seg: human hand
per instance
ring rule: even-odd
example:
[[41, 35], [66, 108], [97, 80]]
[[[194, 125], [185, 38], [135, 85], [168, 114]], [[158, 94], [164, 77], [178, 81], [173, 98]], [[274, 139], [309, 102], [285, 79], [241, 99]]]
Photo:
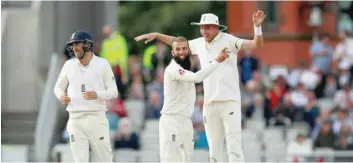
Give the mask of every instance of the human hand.
[[150, 33], [141, 35], [134, 38], [137, 42], [142, 40], [146, 40], [145, 43], [146, 44], [151, 41], [152, 41], [157, 37], [158, 33], [154, 32], [155, 33]]
[[97, 99], [97, 95], [96, 91], [87, 91], [83, 93], [83, 98], [86, 100], [93, 100]]
[[66, 105], [67, 104], [71, 101], [70, 97], [68, 97], [67, 93], [65, 93], [61, 96], [60, 101], [61, 103]]
[[216, 61], [220, 63], [224, 61], [225, 59], [229, 58], [229, 51], [227, 51], [227, 48], [223, 48], [221, 52], [220, 52], [216, 58]]
[[266, 16], [263, 11], [259, 10], [255, 12], [252, 17], [254, 25], [258, 27], [262, 24]]

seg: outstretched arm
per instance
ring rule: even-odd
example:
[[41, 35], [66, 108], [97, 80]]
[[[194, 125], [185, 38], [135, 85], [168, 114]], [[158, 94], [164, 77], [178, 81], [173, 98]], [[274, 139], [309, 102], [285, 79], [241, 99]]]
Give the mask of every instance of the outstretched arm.
[[229, 57], [229, 55], [227, 49], [228, 48], [224, 48], [218, 55], [215, 60], [210, 63], [207, 67], [202, 69], [195, 73], [192, 72], [184, 69], [180, 67], [179, 69], [177, 68], [171, 72], [173, 81], [174, 80], [177, 80], [195, 83], [199, 83], [203, 81], [206, 78], [217, 68], [219, 64]]
[[250, 50], [263, 47], [263, 37], [262, 32], [261, 25], [264, 20], [266, 16], [263, 11], [258, 11], [253, 14], [254, 30], [254, 39], [252, 40], [245, 40], [242, 44], [240, 49], [245, 50]]
[[172, 42], [175, 37], [173, 36], [165, 35], [160, 33], [155, 32], [151, 33], [150, 33], [142, 35], [135, 37], [135, 41], [147, 40], [145, 42], [146, 45], [149, 42], [155, 40], [153, 39], [157, 39], [161, 41], [166, 44], [171, 46]]
[[217, 68], [219, 64], [217, 61], [214, 61], [205, 68], [200, 70], [195, 73], [181, 68], [180, 69], [173, 72], [172, 71], [173, 78], [174, 80], [187, 81], [185, 82], [199, 83], [203, 81], [206, 78]]

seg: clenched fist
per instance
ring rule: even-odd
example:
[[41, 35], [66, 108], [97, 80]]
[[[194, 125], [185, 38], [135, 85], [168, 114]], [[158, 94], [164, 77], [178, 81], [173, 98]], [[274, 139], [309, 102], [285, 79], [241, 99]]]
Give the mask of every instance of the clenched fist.
[[87, 91], [83, 93], [83, 98], [86, 100], [93, 100], [97, 99], [97, 95], [96, 91]]
[[218, 55], [216, 58], [216, 61], [220, 63], [227, 59], [229, 56], [229, 51], [227, 51], [227, 48], [224, 48]]
[[61, 103], [66, 105], [67, 104], [71, 101], [70, 97], [67, 97], [69, 96], [65, 93], [61, 96], [60, 101]]

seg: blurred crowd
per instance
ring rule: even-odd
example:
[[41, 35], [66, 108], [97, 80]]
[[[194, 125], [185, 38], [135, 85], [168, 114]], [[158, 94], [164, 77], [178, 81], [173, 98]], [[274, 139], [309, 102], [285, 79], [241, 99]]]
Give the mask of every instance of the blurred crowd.
[[[241, 82], [242, 98], [242, 115], [243, 127], [247, 128], [247, 121], [258, 117], [265, 121], [266, 127], [277, 126], [290, 127], [293, 122], [306, 122], [310, 128], [307, 132], [298, 134], [297, 139], [293, 140], [288, 147], [289, 152], [312, 151], [312, 149], [324, 147], [339, 150], [353, 150], [353, 117], [353, 39], [348, 32], [343, 31], [338, 34], [340, 40], [338, 44], [334, 46], [330, 36], [324, 34], [318, 39], [313, 42], [307, 54], [311, 56], [312, 62], [300, 61], [296, 67], [287, 67], [283, 65], [276, 65], [268, 67], [261, 62], [252, 51], [243, 51], [239, 54], [238, 65]], [[163, 103], [163, 78], [164, 70], [172, 58], [170, 48], [164, 44], [157, 41], [149, 45], [141, 55], [129, 55], [126, 41], [122, 35], [108, 26], [102, 30], [105, 38], [96, 44], [96, 55], [106, 58], [111, 65], [114, 73], [119, 91], [119, 98], [108, 101], [108, 118], [110, 125], [112, 144], [116, 148], [125, 148], [140, 149], [141, 143], [140, 128], [134, 128], [134, 121], [126, 106], [127, 101], [139, 101], [144, 104], [142, 110], [143, 118], [142, 123], [149, 119], [159, 119]], [[203, 123], [202, 111], [203, 107], [203, 89], [202, 84], [196, 84], [197, 96], [194, 113], [191, 118], [195, 128], [195, 149], [208, 149], [207, 140]], [[198, 58], [194, 55], [191, 59], [194, 73], [200, 69]], [[322, 100], [330, 101], [328, 105], [319, 105]], [[66, 130], [63, 137], [63, 142], [67, 142], [68, 138]], [[260, 117], [255, 116], [254, 112], [262, 112]], [[68, 60], [72, 56], [65, 52]], [[313, 143], [304, 143], [310, 139]]]

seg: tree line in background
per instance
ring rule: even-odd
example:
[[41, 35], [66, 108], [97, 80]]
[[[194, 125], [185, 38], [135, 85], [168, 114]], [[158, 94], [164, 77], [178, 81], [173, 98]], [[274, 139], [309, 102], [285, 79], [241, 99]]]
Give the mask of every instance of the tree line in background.
[[226, 24], [226, 1], [170, 1], [172, 2], [164, 1], [125, 1], [120, 3], [118, 11], [119, 12], [118, 19], [119, 24], [118, 26], [121, 33], [126, 39], [128, 43], [130, 54], [142, 54], [145, 47], [149, 46], [142, 43], [136, 43], [133, 38], [144, 33], [157, 32], [175, 36], [183, 36], [189, 39], [195, 38], [200, 36], [199, 29], [198, 27], [189, 25], [192, 22], [199, 22], [202, 13], [213, 13], [219, 16], [219, 20], [221, 24]]

